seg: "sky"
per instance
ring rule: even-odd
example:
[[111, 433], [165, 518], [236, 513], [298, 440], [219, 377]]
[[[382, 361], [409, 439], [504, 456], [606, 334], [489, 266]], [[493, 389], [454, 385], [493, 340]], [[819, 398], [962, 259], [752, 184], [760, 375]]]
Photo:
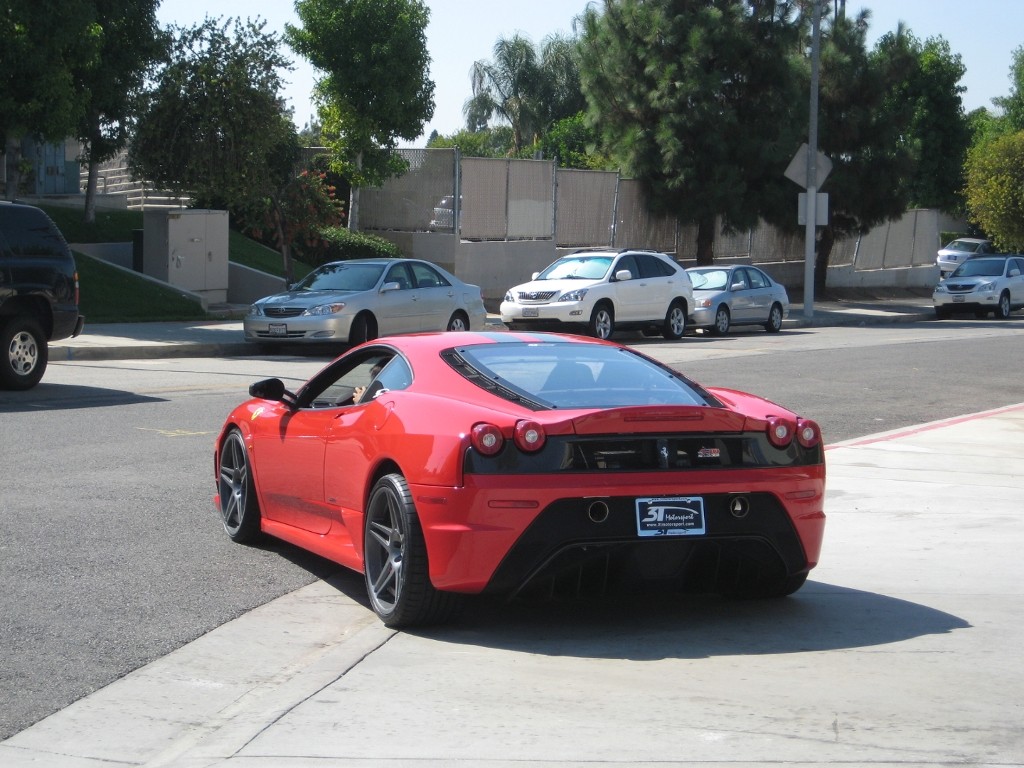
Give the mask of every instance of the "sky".
[[[420, 138], [401, 145], [422, 147], [433, 130], [448, 136], [464, 127], [462, 106], [471, 94], [469, 74], [474, 61], [493, 58], [494, 42], [519, 32], [538, 44], [551, 33], [572, 34], [574, 18], [584, 10], [588, 0], [518, 0], [514, 2], [487, 0], [426, 0], [431, 15], [426, 34], [431, 63], [429, 77], [435, 82], [435, 112]], [[959, 54], [967, 71], [961, 83], [967, 89], [962, 98], [967, 112], [980, 107], [992, 108], [992, 98], [1009, 95], [1012, 52], [1024, 45], [1024, 0], [847, 0], [847, 15], [870, 8], [869, 44], [903, 22], [920, 41], [939, 36], [947, 39], [953, 52]], [[285, 23], [300, 24], [292, 2], [285, 0], [220, 0], [214, 5], [205, 0], [162, 0], [157, 16], [162, 25], [192, 26], [207, 17], [265, 19], [267, 31], [283, 32]], [[295, 69], [284, 74], [288, 84], [283, 94], [293, 111], [294, 120], [300, 129], [316, 115], [310, 94], [317, 75], [312, 66], [285, 46], [281, 51], [292, 58]]]

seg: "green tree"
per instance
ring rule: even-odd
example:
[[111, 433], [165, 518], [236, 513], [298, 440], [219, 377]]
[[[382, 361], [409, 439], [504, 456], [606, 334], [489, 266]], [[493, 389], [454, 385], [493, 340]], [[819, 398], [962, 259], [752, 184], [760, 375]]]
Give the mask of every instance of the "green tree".
[[[21, 149], [20, 140], [25, 136], [48, 141], [61, 141], [74, 134], [79, 120], [85, 111], [88, 95], [77, 87], [73, 73], [75, 68], [93, 62], [97, 55], [101, 33], [91, 0], [8, 0], [0, 17], [0, 112], [0, 151], [4, 156], [0, 166], [0, 183], [4, 183], [6, 196], [12, 198], [17, 194], [19, 181], [18, 166]], [[8, 165], [14, 170], [7, 175]]]
[[[426, 45], [426, 29], [430, 12], [421, 0], [297, 0], [295, 7], [303, 26], [286, 25], [285, 36], [290, 46], [324, 74], [315, 89], [324, 138], [334, 154], [332, 167], [351, 181], [353, 185], [375, 185], [405, 169], [405, 163], [394, 151], [400, 139], [411, 140], [419, 136], [434, 112], [434, 83], [428, 78], [429, 56]], [[358, 202], [354, 194], [349, 226], [357, 227]]]
[[156, 9], [160, 0], [94, 0], [99, 43], [98, 55], [73, 67], [76, 90], [86, 98], [85, 108], [78, 121], [75, 132], [83, 148], [82, 158], [88, 165], [88, 181], [86, 190], [84, 220], [88, 223], [94, 222], [98, 167], [101, 162], [113, 157], [126, 146], [131, 122], [139, 101], [147, 75], [158, 60], [165, 54], [168, 40], [157, 24]]
[[994, 241], [998, 247], [1009, 250], [1019, 250], [1024, 248], [1024, 131], [1016, 131], [980, 143], [969, 151], [967, 163], [967, 202], [972, 217]]
[[545, 157], [557, 160], [560, 167], [592, 170], [613, 168], [613, 164], [610, 158], [598, 149], [599, 138], [595, 130], [587, 123], [585, 113], [581, 112], [573, 116], [556, 121], [541, 140], [539, 146]]
[[[279, 51], [280, 40], [275, 34], [264, 32], [265, 22], [207, 19], [201, 25], [176, 30], [168, 62], [157, 75], [155, 86], [137, 120], [129, 152], [129, 164], [135, 176], [184, 196], [189, 195], [198, 206], [248, 210], [262, 205], [278, 210], [274, 220], [284, 229], [289, 221], [280, 210], [283, 191], [294, 178], [300, 150], [295, 127], [279, 93], [282, 86], [281, 71], [291, 64]], [[294, 237], [286, 230], [279, 233], [286, 277], [291, 278], [290, 243]]]
[[799, 142], [797, 135], [798, 79], [792, 71], [799, 30], [791, 20], [790, 2], [750, 3], [743, 0], [606, 0], [602, 14], [592, 6], [583, 15], [581, 79], [588, 103], [588, 118], [625, 172], [641, 181], [651, 210], [697, 226], [697, 263], [711, 264], [717, 219], [721, 217], [726, 227], [747, 227], [755, 224], [762, 209], [781, 195], [783, 172]]
[[585, 108], [585, 100], [581, 92], [579, 68], [580, 54], [578, 40], [557, 34], [546, 37], [538, 49], [526, 35], [518, 33], [509, 38], [499, 38], [493, 47], [493, 59], [475, 61], [471, 71], [472, 94], [463, 107], [469, 130], [476, 131], [487, 127], [495, 117], [512, 128], [512, 142], [508, 154], [517, 156], [528, 146], [537, 142], [556, 121], [576, 114]]
[[964, 195], [964, 165], [972, 134], [969, 121], [964, 111], [961, 96], [965, 89], [960, 82], [966, 70], [959, 55], [952, 53], [948, 42], [941, 38], [928, 39], [922, 46], [909, 35], [910, 45], [918, 60], [918, 66], [912, 70], [905, 91], [898, 94], [911, 102], [913, 106], [910, 130], [915, 169], [909, 180], [908, 196], [911, 207], [934, 208], [953, 213], [962, 213], [965, 208]]
[[434, 135], [427, 143], [428, 148], [451, 148], [458, 147], [463, 157], [501, 158], [507, 156], [511, 142], [511, 128], [507, 126], [496, 126], [483, 128], [475, 131], [464, 129], [448, 136]]
[[1001, 108], [1011, 130], [1016, 131], [1024, 130], [1024, 47], [1019, 47], [1013, 53], [1013, 58], [1010, 71], [1011, 83], [1011, 90], [1009, 96], [993, 99], [995, 105]]

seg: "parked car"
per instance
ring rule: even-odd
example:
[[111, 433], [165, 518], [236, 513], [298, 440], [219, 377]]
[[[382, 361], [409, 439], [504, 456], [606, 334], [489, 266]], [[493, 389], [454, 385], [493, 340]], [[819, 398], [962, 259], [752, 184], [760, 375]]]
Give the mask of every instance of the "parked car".
[[995, 249], [989, 240], [973, 238], [959, 238], [952, 241], [938, 251], [936, 262], [940, 272], [940, 279], [944, 279], [949, 275], [962, 263], [968, 258], [976, 255], [995, 254]]
[[437, 205], [433, 209], [431, 218], [428, 229], [431, 231], [452, 231], [454, 226], [454, 195], [446, 195], [440, 199]]
[[85, 320], [79, 310], [79, 282], [74, 258], [61, 232], [45, 212], [34, 206], [5, 202], [0, 204], [0, 387], [23, 391], [39, 384], [48, 364], [48, 342], [80, 335]]
[[695, 267], [687, 269], [693, 285], [695, 308], [691, 316], [692, 324], [698, 328], [708, 329], [716, 335], [724, 335], [735, 325], [761, 325], [770, 333], [778, 333], [789, 312], [789, 300], [787, 290], [758, 267], [741, 265], [713, 267]]
[[785, 596], [800, 588], [819, 558], [824, 525], [824, 451], [818, 424], [754, 395], [699, 385], [678, 372], [630, 348], [609, 342], [554, 334], [462, 333], [382, 338], [343, 353], [293, 393], [277, 378], [252, 384], [251, 398], [230, 412], [213, 448], [216, 501], [228, 537], [250, 543], [266, 533], [363, 573], [371, 607], [388, 627], [410, 626], [446, 620], [466, 594], [547, 594], [565, 584], [571, 588], [670, 590], [684, 588], [749, 597]]
[[421, 260], [380, 258], [332, 262], [319, 267], [284, 292], [263, 298], [252, 304], [243, 324], [245, 340], [259, 343], [300, 342], [310, 343], [345, 342], [356, 344], [384, 335], [429, 331], [482, 329], [487, 319], [479, 286], [465, 283], [438, 266]]
[[974, 312], [977, 317], [984, 317], [990, 312], [1000, 319], [1008, 318], [1012, 310], [1024, 308], [1024, 255], [986, 255], [972, 257], [963, 263], [945, 280], [938, 283], [933, 292], [933, 303], [937, 319], [945, 319], [957, 312]]
[[667, 339], [680, 339], [685, 331], [688, 317], [693, 307], [693, 293], [690, 277], [680, 265], [663, 253], [628, 249], [620, 251], [598, 249], [579, 251], [558, 259], [541, 272], [534, 274], [531, 281], [514, 287], [507, 292], [500, 306], [501, 320], [513, 330], [582, 330], [599, 339], [609, 339], [616, 329], [638, 329], [650, 333], [660, 333]]

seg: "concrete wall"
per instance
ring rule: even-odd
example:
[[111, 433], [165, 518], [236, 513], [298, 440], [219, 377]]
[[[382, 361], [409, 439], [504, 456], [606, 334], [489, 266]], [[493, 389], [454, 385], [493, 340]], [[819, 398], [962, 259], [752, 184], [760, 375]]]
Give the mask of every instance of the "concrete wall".
[[260, 298], [274, 294], [285, 290], [286, 284], [284, 279], [234, 262], [229, 262], [229, 284], [227, 300], [231, 304], [250, 304]]

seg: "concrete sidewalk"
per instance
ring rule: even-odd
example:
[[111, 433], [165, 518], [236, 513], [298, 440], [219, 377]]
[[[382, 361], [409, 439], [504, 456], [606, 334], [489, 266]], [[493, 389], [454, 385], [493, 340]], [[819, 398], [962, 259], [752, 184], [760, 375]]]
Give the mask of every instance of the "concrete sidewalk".
[[801, 592], [782, 601], [644, 600], [629, 605], [556, 608], [499, 606], [464, 618], [452, 627], [413, 634], [384, 629], [364, 603], [361, 577], [342, 574], [332, 583], [318, 582], [262, 606], [0, 743], [0, 764], [8, 768], [98, 768], [102, 766], [250, 767], [373, 766], [409, 767], [654, 765], [676, 767], [782, 764], [859, 766], [1024, 765], [1020, 691], [1024, 689], [1024, 558], [1024, 474], [1024, 403], [1009, 407], [829, 446], [826, 538], [821, 564]]
[[[86, 317], [85, 329], [79, 337], [55, 342], [50, 345], [50, 361], [176, 357], [226, 357], [262, 354], [258, 346], [244, 341], [241, 320], [102, 324], [91, 325]], [[792, 304], [784, 329], [819, 326], [869, 325], [934, 319], [931, 298], [908, 293], [891, 297], [851, 294], [845, 299], [814, 302], [812, 318], [805, 318], [803, 304]], [[491, 314], [488, 318], [488, 327], [503, 329], [499, 316]], [[292, 346], [286, 349], [294, 350], [300, 347]]]

